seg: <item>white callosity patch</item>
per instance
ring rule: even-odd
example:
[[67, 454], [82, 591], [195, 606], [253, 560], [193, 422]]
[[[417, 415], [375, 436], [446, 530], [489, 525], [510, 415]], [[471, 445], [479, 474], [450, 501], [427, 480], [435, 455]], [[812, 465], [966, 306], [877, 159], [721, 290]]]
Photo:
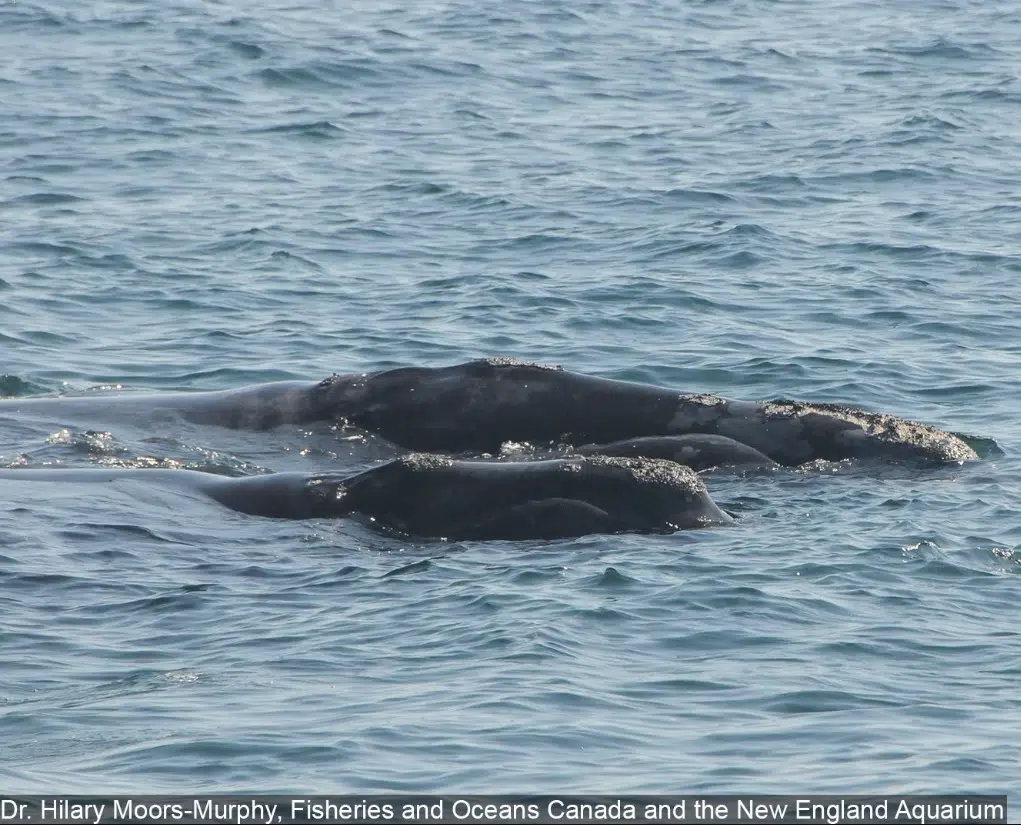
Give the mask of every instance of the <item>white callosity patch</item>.
[[636, 481], [651, 484], [667, 485], [683, 489], [690, 494], [703, 493], [707, 492], [706, 486], [699, 476], [690, 468], [672, 461], [659, 459], [607, 456], [588, 456], [585, 461], [594, 466], [615, 467], [626, 469]]

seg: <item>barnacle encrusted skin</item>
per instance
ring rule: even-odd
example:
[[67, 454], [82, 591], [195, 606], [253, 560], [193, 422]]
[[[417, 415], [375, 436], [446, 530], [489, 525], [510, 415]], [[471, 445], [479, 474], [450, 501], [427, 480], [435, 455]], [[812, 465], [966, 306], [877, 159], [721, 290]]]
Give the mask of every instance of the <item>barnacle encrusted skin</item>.
[[799, 418], [809, 427], [819, 419], [812, 420], [815, 416], [847, 423], [847, 430], [859, 429], [868, 439], [893, 445], [901, 445], [929, 458], [941, 461], [960, 461], [978, 459], [976, 452], [958, 437], [933, 427], [887, 414], [870, 412], [857, 408], [834, 404], [809, 403], [784, 399], [763, 402], [761, 409], [765, 418]]
[[562, 371], [563, 368], [559, 365], [542, 364], [508, 356], [488, 356], [479, 360], [489, 365], [498, 367], [503, 366], [513, 366], [530, 367], [552, 371]]
[[397, 459], [400, 463], [409, 469], [417, 471], [446, 468], [453, 466], [454, 462], [450, 457], [438, 454], [417, 452], [419, 453], [409, 453]]
[[700, 393], [702, 394], [681, 395], [680, 400], [686, 402], [708, 406], [717, 406], [724, 405], [728, 402], [722, 397], [707, 393]]
[[618, 467], [628, 470], [634, 480], [643, 483], [670, 486], [681, 489], [690, 494], [706, 492], [706, 487], [700, 476], [688, 467], [665, 459], [604, 456], [597, 455], [585, 457], [585, 462], [597, 466]]
[[321, 380], [316, 386], [316, 390], [324, 390], [329, 388], [339, 381], [341, 378], [340, 374], [335, 373], [330, 376]]
[[714, 429], [719, 420], [728, 414], [730, 403], [726, 399], [710, 394], [695, 394], [685, 395], [678, 395], [678, 404], [676, 413], [669, 425], [670, 430], [674, 432], [684, 432]]

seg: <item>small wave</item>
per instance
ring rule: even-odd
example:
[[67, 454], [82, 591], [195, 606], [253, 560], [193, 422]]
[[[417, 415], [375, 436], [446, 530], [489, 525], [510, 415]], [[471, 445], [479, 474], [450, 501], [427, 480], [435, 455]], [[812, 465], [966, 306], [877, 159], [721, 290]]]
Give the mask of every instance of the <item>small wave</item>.
[[736, 198], [725, 193], [706, 190], [687, 188], [677, 188], [665, 191], [663, 196], [672, 200], [695, 204], [720, 203], [726, 203], [733, 202]]
[[76, 247], [42, 241], [17, 241], [7, 245], [7, 252], [21, 252], [32, 255], [51, 255], [59, 257], [64, 257], [72, 255], [81, 255], [82, 251]]
[[360, 61], [351, 61], [332, 63], [319, 63], [311, 65], [280, 68], [268, 68], [257, 71], [256, 76], [269, 86], [290, 88], [315, 87], [334, 89], [341, 87], [352, 87], [355, 82], [362, 83], [380, 79], [382, 73], [376, 60], [365, 59]]
[[179, 592], [159, 595], [148, 596], [141, 598], [118, 602], [110, 602], [103, 605], [89, 608], [91, 613], [115, 613], [119, 614], [132, 613], [146, 614], [151, 613], [164, 614], [195, 610], [201, 608], [205, 603], [205, 594], [192, 592], [182, 587]]
[[284, 124], [252, 130], [250, 134], [277, 134], [292, 135], [303, 138], [316, 139], [332, 139], [340, 137], [346, 134], [347, 130], [326, 120], [307, 123]]
[[956, 131], [964, 129], [965, 127], [946, 118], [931, 114], [915, 114], [902, 119], [899, 124], [902, 127], [910, 129], [928, 129]]
[[766, 258], [750, 251], [746, 250], [741, 250], [723, 256], [717, 259], [718, 264], [729, 269], [747, 269], [755, 267], [765, 262]]
[[972, 44], [962, 45], [943, 38], [939, 38], [932, 42], [917, 46], [894, 46], [872, 47], [865, 51], [875, 53], [897, 55], [918, 58], [933, 58], [941, 60], [968, 60], [995, 54], [997, 50], [985, 44]]
[[387, 578], [422, 572], [429, 570], [433, 566], [429, 559], [424, 559], [407, 564], [384, 573], [382, 577]]
[[740, 181], [737, 185], [742, 189], [750, 191], [766, 193], [774, 193], [779, 191], [800, 190], [805, 188], [809, 185], [803, 178], [796, 174], [764, 174]]
[[[9, 374], [0, 374], [0, 396], [18, 396], [38, 394], [46, 391], [46, 388], [33, 382], [23, 379], [18, 376]], [[10, 340], [6, 336], [0, 335], [0, 340]], [[4, 285], [0, 282], [0, 289]]]
[[595, 577], [592, 583], [598, 587], [605, 588], [616, 589], [627, 588], [633, 585], [641, 583], [640, 581], [630, 576], [621, 573], [615, 568], [611, 566], [606, 568], [602, 573]]
[[263, 57], [266, 53], [263, 48], [255, 44], [242, 41], [230, 40], [227, 44], [231, 49], [244, 58], [251, 60], [255, 60]]
[[765, 703], [763, 707], [771, 712], [783, 714], [794, 714], [839, 712], [874, 707], [897, 707], [901, 703], [895, 700], [837, 690], [817, 690], [789, 691]]

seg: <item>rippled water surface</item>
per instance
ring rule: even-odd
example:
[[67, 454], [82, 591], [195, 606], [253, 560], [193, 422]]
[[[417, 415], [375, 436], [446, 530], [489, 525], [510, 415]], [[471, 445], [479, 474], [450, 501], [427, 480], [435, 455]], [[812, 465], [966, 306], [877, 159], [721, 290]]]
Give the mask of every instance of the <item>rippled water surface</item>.
[[[1021, 10], [1010, 2], [726, 1], [318, 3], [156, 2], [7, 2], [0, 20], [0, 394], [200, 389], [501, 354], [553, 362], [584, 372], [742, 398], [788, 397], [851, 403], [932, 423], [972, 438], [985, 460], [928, 472], [841, 467], [706, 479], [717, 502], [740, 517], [733, 527], [660, 536], [595, 536], [556, 542], [431, 543], [396, 540], [347, 522], [281, 522], [236, 514], [193, 495], [144, 485], [0, 484], [0, 782], [10, 790], [593, 791], [1018, 791], [1021, 762], [1021, 516], [1019, 512], [1021, 359]], [[231, 473], [361, 468], [387, 455], [386, 446], [328, 427], [248, 433], [170, 423], [158, 428], [0, 413], [0, 464], [183, 466]]]

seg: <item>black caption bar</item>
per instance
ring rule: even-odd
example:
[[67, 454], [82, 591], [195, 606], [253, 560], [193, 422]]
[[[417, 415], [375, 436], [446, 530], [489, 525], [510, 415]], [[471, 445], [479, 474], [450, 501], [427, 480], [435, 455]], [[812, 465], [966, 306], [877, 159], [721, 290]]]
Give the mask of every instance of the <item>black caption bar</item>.
[[353, 823], [435, 823], [441, 825], [461, 823], [599, 823], [620, 822], [651, 823], [791, 823], [833, 825], [876, 823], [923, 823], [1007, 823], [1007, 795], [931, 796], [778, 796], [478, 796], [468, 795], [416, 796], [122, 796], [116, 797], [0, 796], [0, 825], [27, 823], [38, 825], [183, 825], [193, 823], [248, 825], [349, 825]]

